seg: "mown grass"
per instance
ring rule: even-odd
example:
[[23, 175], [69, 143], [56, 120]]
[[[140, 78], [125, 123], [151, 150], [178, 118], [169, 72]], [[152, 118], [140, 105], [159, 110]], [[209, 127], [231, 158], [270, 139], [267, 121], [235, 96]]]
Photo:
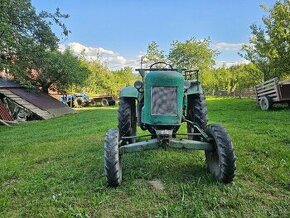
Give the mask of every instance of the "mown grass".
[[[116, 108], [95, 108], [82, 110], [79, 113], [49, 120], [23, 123], [12, 128], [0, 127], [0, 217], [17, 217], [21, 216], [30, 217], [40, 216], [49, 217], [200, 217], [290, 217], [290, 110], [284, 107], [277, 108], [269, 112], [264, 112], [257, 108], [253, 100], [225, 99], [208, 99], [209, 117], [211, 123], [222, 123], [228, 130], [234, 142], [237, 159], [237, 175], [233, 184], [225, 185], [218, 183], [206, 170], [204, 162], [204, 155], [202, 151], [158, 150], [125, 155], [123, 159], [123, 184], [117, 189], [106, 187], [103, 169], [103, 143], [106, 130], [117, 125], [117, 113]], [[165, 189], [161, 191], [155, 190], [149, 185], [148, 180], [158, 179], [163, 182]], [[180, 131], [185, 131], [184, 126]]]

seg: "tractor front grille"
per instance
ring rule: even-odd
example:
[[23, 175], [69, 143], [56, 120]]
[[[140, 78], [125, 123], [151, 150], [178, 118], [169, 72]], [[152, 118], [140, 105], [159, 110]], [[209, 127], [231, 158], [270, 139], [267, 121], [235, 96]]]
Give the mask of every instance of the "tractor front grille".
[[177, 115], [177, 87], [168, 87], [154, 86], [156, 87], [152, 87], [151, 94], [151, 114], [154, 115]]

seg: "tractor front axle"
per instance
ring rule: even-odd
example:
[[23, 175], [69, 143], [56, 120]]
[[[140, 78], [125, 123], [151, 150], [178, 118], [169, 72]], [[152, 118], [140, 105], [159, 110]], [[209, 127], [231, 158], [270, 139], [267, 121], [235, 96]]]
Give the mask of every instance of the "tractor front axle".
[[[209, 151], [213, 150], [213, 146], [211, 143], [207, 142], [198, 141], [185, 139], [177, 139], [173, 138], [175, 139], [169, 139], [168, 142], [168, 146], [166, 147], [180, 149], [201, 150], [205, 150]], [[125, 145], [121, 146], [119, 149], [120, 154], [138, 152], [146, 150], [150, 150], [159, 148], [160, 147], [164, 147], [163, 141], [157, 138], [155, 139], [151, 139], [143, 141]]]

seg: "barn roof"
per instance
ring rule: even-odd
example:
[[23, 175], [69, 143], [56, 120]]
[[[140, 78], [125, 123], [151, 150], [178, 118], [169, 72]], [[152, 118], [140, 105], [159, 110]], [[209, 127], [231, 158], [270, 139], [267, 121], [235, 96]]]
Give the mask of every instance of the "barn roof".
[[61, 116], [61, 115], [74, 112], [75, 111], [63, 103], [48, 95], [42, 92], [37, 91], [33, 90], [17, 88], [10, 88], [9, 90], [14, 94], [27, 101], [37, 107], [43, 110], [47, 111], [55, 116]]
[[26, 88], [21, 86], [13, 81], [1, 78], [0, 79], [0, 93], [5, 96], [9, 98], [18, 104], [26, 108], [43, 119], [48, 119], [52, 117], [60, 116], [65, 114], [74, 113], [75, 111], [66, 105], [50, 96], [42, 92], [35, 90]]

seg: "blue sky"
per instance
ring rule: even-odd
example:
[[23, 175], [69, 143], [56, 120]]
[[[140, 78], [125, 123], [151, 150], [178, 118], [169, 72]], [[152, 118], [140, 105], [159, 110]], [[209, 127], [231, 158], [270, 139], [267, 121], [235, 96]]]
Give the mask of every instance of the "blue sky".
[[182, 0], [178, 1], [168, 0], [108, 0], [102, 1], [94, 0], [51, 0], [47, 1], [41, 0], [31, 0], [38, 11], [44, 10], [53, 12], [58, 6], [63, 13], [68, 13], [71, 17], [64, 22], [72, 32], [66, 40], [62, 43], [61, 47], [69, 46], [78, 53], [82, 49], [86, 49], [88, 56], [93, 58], [96, 52], [102, 55], [105, 61], [113, 68], [130, 65], [136, 65], [140, 56], [145, 52], [149, 42], [156, 41], [165, 52], [168, 52], [170, 45], [173, 40], [178, 40], [183, 41], [191, 37], [200, 39], [210, 37], [213, 47], [219, 49], [221, 53], [217, 58], [217, 62], [236, 63], [244, 61], [237, 53], [242, 43], [247, 43], [250, 36], [250, 30], [249, 26], [254, 23], [261, 24], [261, 19], [265, 12], [258, 6], [263, 3], [269, 6], [274, 4], [275, 0], [210, 0], [201, 0], [197, 1], [191, 0]]

